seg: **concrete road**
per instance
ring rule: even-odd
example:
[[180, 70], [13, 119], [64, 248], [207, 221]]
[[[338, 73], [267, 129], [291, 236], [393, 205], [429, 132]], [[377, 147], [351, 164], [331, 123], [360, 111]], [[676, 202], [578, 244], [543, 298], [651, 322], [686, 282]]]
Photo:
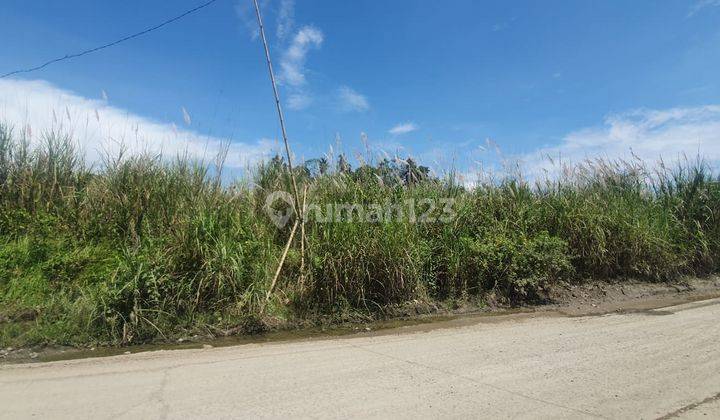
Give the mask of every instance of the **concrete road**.
[[548, 315], [524, 315], [456, 321], [425, 327], [413, 327], [344, 338], [193, 350], [169, 351], [52, 363], [0, 367], [0, 417], [9, 419], [36, 418], [252, 418], [256, 417], [385, 418], [510, 418], [720, 418], [720, 299], [655, 310], [619, 315], [568, 317]]

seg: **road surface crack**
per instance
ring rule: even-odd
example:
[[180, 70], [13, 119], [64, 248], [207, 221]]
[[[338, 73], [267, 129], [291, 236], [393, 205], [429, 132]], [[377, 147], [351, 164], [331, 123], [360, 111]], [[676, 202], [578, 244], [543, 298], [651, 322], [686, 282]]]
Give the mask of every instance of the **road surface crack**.
[[677, 410], [658, 418], [658, 420], [664, 420], [668, 419], [675, 418], [700, 406], [706, 404], [720, 400], [720, 393], [718, 393], [713, 396], [707, 398], [701, 401], [690, 404], [683, 407]]

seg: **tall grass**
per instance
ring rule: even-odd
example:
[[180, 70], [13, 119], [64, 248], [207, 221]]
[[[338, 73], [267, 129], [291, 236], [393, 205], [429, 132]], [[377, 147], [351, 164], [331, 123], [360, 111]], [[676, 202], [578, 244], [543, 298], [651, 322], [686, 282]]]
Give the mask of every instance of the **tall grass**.
[[412, 161], [384, 161], [352, 170], [343, 157], [337, 166], [323, 158], [296, 169], [301, 191], [307, 190], [307, 201], [322, 208], [332, 203], [388, 205], [452, 198], [454, 216], [445, 223], [414, 223], [407, 217], [371, 223], [350, 222], [324, 223], [311, 218], [304, 225], [304, 256], [296, 239], [267, 307], [265, 299], [291, 228], [276, 229], [264, 212], [266, 195], [277, 190], [292, 191], [283, 159], [276, 158], [257, 167], [252, 177], [230, 183], [222, 179], [222, 164], [146, 155], [109, 156], [97, 168], [86, 165], [69, 135], [49, 131], [36, 146], [8, 127], [0, 126], [0, 317], [14, 321], [0, 324], [0, 343], [61, 343], [66, 344], [143, 342], [195, 331], [218, 332], [248, 323], [261, 315], [283, 319], [335, 313], [349, 310], [373, 313], [407, 301], [481, 298], [488, 297], [518, 303], [542, 298], [546, 289], [559, 281], [579, 282], [591, 278], [671, 280], [683, 275], [715, 274], [720, 268], [720, 183], [702, 161], [670, 166], [647, 167], [638, 161], [593, 161], [566, 168], [564, 176], [530, 184], [518, 177], [486, 182], [470, 189], [462, 186], [452, 177], [440, 180]]

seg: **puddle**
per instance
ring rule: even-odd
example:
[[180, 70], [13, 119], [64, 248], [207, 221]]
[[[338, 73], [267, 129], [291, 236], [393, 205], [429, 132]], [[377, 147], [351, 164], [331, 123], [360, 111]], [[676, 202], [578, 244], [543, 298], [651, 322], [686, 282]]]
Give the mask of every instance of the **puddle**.
[[651, 316], [663, 316], [674, 315], [675, 312], [665, 310], [643, 309], [630, 309], [628, 310], [620, 310], [616, 312], [619, 314], [637, 314]]
[[321, 328], [322, 327], [272, 331], [255, 335], [243, 335], [202, 339], [179, 343], [162, 343], [139, 345], [124, 347], [101, 347], [94, 349], [72, 349], [60, 350], [46, 349], [35, 358], [20, 357], [3, 361], [6, 364], [34, 363], [64, 361], [88, 358], [107, 357], [156, 351], [173, 350], [201, 349], [207, 346], [222, 347], [255, 344], [279, 343], [292, 341], [327, 340], [350, 336], [369, 337], [413, 333], [429, 332], [437, 329], [454, 328], [473, 325], [484, 322], [499, 322], [507, 319], [525, 316], [549, 316], [552, 311], [535, 310], [530, 307], [492, 312], [486, 311], [452, 315], [428, 315], [417, 318], [405, 318], [379, 321], [362, 324], [345, 325]]
[[707, 301], [718, 297], [718, 293], [693, 296], [660, 297], [635, 301], [615, 302], [593, 306], [584, 306], [573, 308], [552, 305], [496, 311], [479, 311], [461, 314], [441, 315], [425, 315], [414, 318], [403, 318], [360, 324], [272, 331], [257, 335], [244, 335], [228, 337], [202, 339], [188, 342], [139, 345], [127, 347], [101, 347], [94, 350], [86, 349], [45, 349], [34, 358], [20, 355], [2, 360], [1, 364], [38, 363], [123, 355], [165, 350], [201, 349], [207, 346], [218, 347], [314, 340], [327, 340], [350, 336], [367, 337], [429, 332], [437, 329], [456, 328], [485, 323], [494, 323], [511, 321], [521, 321], [541, 317], [565, 317], [572, 318], [616, 314], [627, 315], [638, 314], [650, 316], [665, 316], [674, 315], [673, 311], [661, 309], [682, 304], [691, 304], [698, 306], [720, 304], [720, 300]]

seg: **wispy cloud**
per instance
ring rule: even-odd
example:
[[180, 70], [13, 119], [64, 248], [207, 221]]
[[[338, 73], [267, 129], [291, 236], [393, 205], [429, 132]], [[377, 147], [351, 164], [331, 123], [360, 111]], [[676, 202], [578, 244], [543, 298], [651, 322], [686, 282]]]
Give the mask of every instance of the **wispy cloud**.
[[370, 109], [370, 105], [367, 97], [359, 93], [353, 89], [347, 86], [341, 86], [338, 90], [337, 94], [339, 103], [340, 109], [346, 112], [363, 112]]
[[305, 26], [299, 29], [286, 51], [283, 53], [280, 64], [281, 68], [280, 78], [283, 83], [294, 87], [298, 87], [306, 84], [305, 68], [305, 64], [308, 52], [313, 49], [319, 49], [323, 42], [324, 38], [322, 31], [312, 26]]
[[293, 93], [288, 96], [287, 103], [288, 108], [294, 110], [301, 110], [305, 109], [312, 104], [313, 100], [312, 96], [304, 93]]
[[[234, 7], [236, 14], [244, 28], [250, 35], [253, 40], [257, 39], [259, 36], [259, 31], [254, 8], [253, 1], [237, 0]], [[265, 8], [269, 0], [261, 0], [260, 3], [261, 8]]]
[[[315, 101], [315, 92], [308, 82], [308, 70], [306, 66], [308, 55], [311, 51], [320, 49], [325, 39], [324, 34], [321, 29], [311, 25], [303, 25], [296, 29], [295, 12], [296, 0], [279, 0], [277, 8], [270, 7], [269, 0], [261, 0], [261, 7], [266, 10], [275, 11], [275, 32], [279, 53], [277, 80], [284, 90], [283, 95], [287, 109], [295, 111], [301, 111], [311, 106]], [[345, 112], [360, 112], [367, 111], [370, 107], [368, 100], [365, 96], [346, 86], [339, 86], [334, 94], [340, 109]], [[252, 35], [254, 40], [258, 37], [257, 25], [251, 1], [237, 1], [235, 9], [241, 21]]]
[[[117, 153], [122, 146], [129, 153], [161, 153], [166, 156], [173, 157], [179, 154], [185, 154], [192, 158], [212, 160], [220, 153], [228, 142], [224, 139], [203, 135], [194, 131], [179, 129], [173, 123], [163, 123], [108, 105], [107, 100], [86, 98], [59, 88], [45, 81], [8, 80], [0, 80], [0, 121], [31, 134], [31, 141], [36, 142], [40, 140], [43, 133], [54, 129], [70, 133], [85, 152], [88, 163], [99, 163], [103, 153]], [[274, 143], [266, 138], [250, 143], [231, 142], [229, 146], [226, 163], [228, 167], [241, 169], [260, 161], [271, 153]], [[186, 112], [183, 107], [183, 120]]]
[[415, 131], [419, 128], [414, 122], [405, 122], [407, 123], [402, 123], [395, 126], [391, 128], [388, 132], [392, 135], [401, 135], [409, 133]]
[[712, 7], [716, 7], [720, 6], [720, 0], [698, 0], [691, 8], [687, 16], [689, 18], [694, 16], [703, 10]]
[[277, 18], [276, 29], [276, 35], [278, 40], [282, 41], [293, 31], [295, 22], [294, 20], [295, 14], [295, 0], [281, 0]]
[[512, 25], [517, 19], [517, 17], [513, 17], [505, 21], [499, 22], [495, 24], [491, 27], [492, 32], [497, 32], [502, 31], [506, 29]]
[[[280, 4], [276, 16], [276, 36], [278, 40], [282, 42], [287, 36], [293, 32], [295, 21], [295, 0], [280, 0]], [[259, 38], [259, 31], [255, 8], [252, 0], [236, 0], [234, 8], [237, 16], [244, 27], [248, 32], [253, 40]], [[268, 13], [273, 11], [271, 7], [271, 0], [260, 0], [260, 7], [263, 12], [263, 20], [266, 21]]]
[[603, 126], [587, 128], [569, 133], [558, 146], [543, 148], [521, 157], [522, 166], [532, 175], [539, 175], [546, 171], [556, 170], [558, 160], [571, 164], [579, 163], [586, 159], [599, 157], [609, 159], [628, 158], [632, 154], [650, 163], [655, 162], [661, 158], [671, 161], [685, 156], [692, 157], [699, 155], [711, 162], [720, 162], [720, 105], [708, 105], [708, 106], [659, 110], [642, 109], [608, 116]]
[[[287, 87], [288, 91], [287, 104], [288, 109], [295, 110], [304, 110], [314, 102], [312, 94], [307, 87], [306, 71], [305, 65], [309, 51], [313, 49], [319, 49], [323, 43], [324, 37], [322, 31], [312, 26], [304, 26], [298, 30], [281, 56], [279, 82]], [[283, 37], [293, 24], [288, 11], [282, 12], [286, 8], [291, 9], [295, 6], [293, 1], [281, 3], [281, 14], [288, 14], [284, 19], [279, 17], [278, 30], [278, 35]]]

